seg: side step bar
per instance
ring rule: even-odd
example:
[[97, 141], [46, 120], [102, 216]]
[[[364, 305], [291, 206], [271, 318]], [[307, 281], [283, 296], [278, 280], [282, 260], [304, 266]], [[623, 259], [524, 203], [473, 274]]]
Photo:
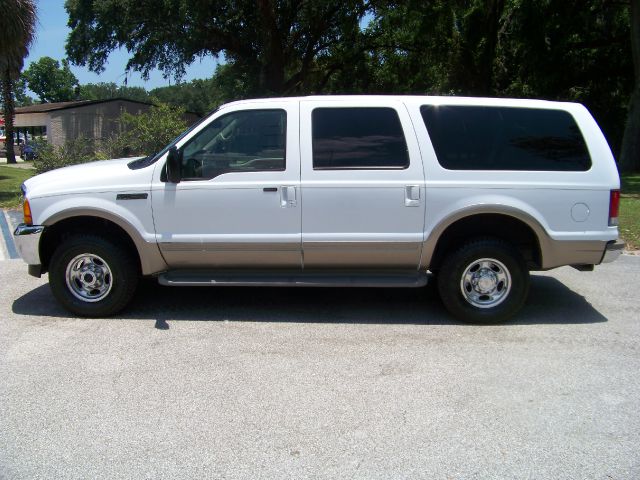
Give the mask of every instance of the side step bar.
[[243, 272], [189, 271], [168, 271], [158, 276], [158, 281], [161, 285], [170, 286], [264, 286], [273, 287], [278, 286], [293, 287], [409, 287], [421, 287], [426, 285], [428, 281], [428, 274], [415, 272], [394, 274], [390, 273], [350, 274], [334, 273], [295, 273], [285, 272], [261, 273]]

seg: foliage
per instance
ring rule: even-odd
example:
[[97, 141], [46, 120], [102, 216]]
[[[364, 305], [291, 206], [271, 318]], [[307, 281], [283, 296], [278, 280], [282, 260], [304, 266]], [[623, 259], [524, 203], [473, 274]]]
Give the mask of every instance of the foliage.
[[78, 98], [82, 100], [99, 100], [115, 98], [121, 98], [150, 103], [162, 103], [182, 108], [187, 111], [203, 115], [222, 102], [216, 91], [215, 79], [198, 79], [169, 86], [156, 88], [148, 91], [141, 87], [119, 86], [112, 82], [91, 83], [80, 85]]
[[366, 11], [365, 0], [308, 0], [303, 2], [286, 0], [204, 0], [197, 2], [186, 0], [172, 0], [164, 2], [141, 2], [137, 0], [105, 0], [98, 2], [87, 0], [67, 0], [66, 5], [72, 30], [67, 43], [67, 53], [74, 63], [88, 66], [92, 71], [101, 72], [111, 51], [123, 47], [133, 54], [126, 69], [140, 71], [145, 76], [155, 67], [162, 69], [167, 76], [182, 77], [186, 67], [200, 57], [222, 55], [236, 77], [244, 79], [251, 95], [272, 95], [299, 91], [321, 62], [326, 64], [338, 60], [332, 57], [332, 47], [352, 42], [351, 34], [359, 31], [358, 24]]
[[185, 109], [163, 104], [151, 108], [147, 113], [135, 115], [124, 112], [121, 116], [121, 124], [124, 131], [118, 137], [111, 139], [112, 145], [121, 146], [123, 153], [131, 155], [149, 155], [159, 151], [187, 128], [187, 123], [184, 117]]
[[38, 142], [36, 149], [38, 154], [34, 162], [34, 166], [38, 174], [51, 170], [67, 166], [89, 162], [98, 159], [97, 150], [95, 141], [82, 137], [76, 139], [67, 141], [64, 145], [60, 146], [55, 145], [45, 142]]
[[620, 215], [619, 219], [620, 225], [620, 234], [626, 243], [628, 250], [640, 250], [640, 175], [623, 175], [621, 178], [622, 183], [621, 194]]
[[[16, 107], [26, 106], [34, 104], [35, 100], [27, 94], [27, 86], [25, 81], [23, 78], [19, 78], [19, 79], [13, 82], [13, 87], [14, 103]], [[4, 98], [0, 90], [0, 102], [4, 102]]]
[[187, 111], [203, 115], [222, 102], [216, 94], [217, 90], [215, 84], [215, 79], [209, 79], [205, 80], [197, 79], [192, 81], [170, 86], [157, 88], [150, 91], [149, 94], [154, 101], [172, 105], [185, 109]]
[[[35, 24], [37, 20], [35, 2], [31, 0], [3, 0], [0, 10], [0, 79], [5, 127], [5, 134], [11, 140], [14, 134], [13, 121], [15, 104], [14, 99], [14, 85], [23, 65], [23, 61], [27, 54], [34, 37]], [[13, 142], [8, 141], [6, 154], [8, 163], [16, 163]]]
[[80, 85], [78, 99], [83, 100], [101, 100], [115, 98], [123, 98], [131, 100], [146, 102], [150, 102], [150, 94], [142, 87], [119, 86], [112, 82], [101, 82], [99, 83], [91, 83]]
[[63, 59], [62, 64], [53, 58], [45, 56], [40, 58], [37, 62], [32, 62], [22, 75], [29, 89], [35, 93], [39, 98], [41, 102], [60, 102], [72, 100], [76, 98], [79, 85], [76, 76], [70, 71], [68, 60]]
[[20, 185], [28, 178], [32, 176], [34, 172], [32, 169], [27, 169], [8, 166], [0, 166], [0, 208], [13, 208], [19, 206], [22, 198], [20, 189]]
[[632, 0], [631, 9], [631, 39], [635, 84], [629, 103], [627, 119], [621, 150], [619, 166], [622, 171], [629, 172], [635, 171], [640, 173], [640, 0]]

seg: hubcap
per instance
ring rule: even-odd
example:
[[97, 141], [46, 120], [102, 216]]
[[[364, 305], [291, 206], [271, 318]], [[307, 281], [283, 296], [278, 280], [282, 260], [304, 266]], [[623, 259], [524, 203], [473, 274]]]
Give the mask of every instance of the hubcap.
[[108, 295], [112, 287], [112, 274], [109, 266], [102, 258], [96, 255], [88, 253], [84, 253], [73, 258], [69, 263], [66, 270], [66, 284], [72, 294], [77, 298], [86, 302], [96, 302], [101, 300]]
[[475, 261], [468, 265], [464, 271], [460, 285], [463, 296], [467, 302], [476, 307], [481, 308], [491, 308], [496, 306], [503, 302], [507, 297], [511, 287], [511, 276], [504, 264], [494, 259], [484, 258]]

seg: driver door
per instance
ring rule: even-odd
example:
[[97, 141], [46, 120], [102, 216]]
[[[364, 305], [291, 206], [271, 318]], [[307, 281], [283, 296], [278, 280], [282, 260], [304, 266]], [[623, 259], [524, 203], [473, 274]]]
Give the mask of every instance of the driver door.
[[298, 134], [298, 106], [296, 102], [286, 102], [276, 107], [246, 104], [225, 109], [178, 144], [181, 155], [182, 180], [176, 184], [166, 182], [165, 159], [158, 162], [152, 187], [152, 205], [158, 245], [168, 265], [173, 268], [301, 268], [302, 264], [301, 243], [301, 218], [299, 200], [300, 172]]

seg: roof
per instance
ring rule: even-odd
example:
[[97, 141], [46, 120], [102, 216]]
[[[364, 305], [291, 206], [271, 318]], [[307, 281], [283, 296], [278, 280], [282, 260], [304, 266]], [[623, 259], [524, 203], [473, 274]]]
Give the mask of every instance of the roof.
[[469, 105], [537, 108], [550, 108], [569, 109], [580, 108], [578, 103], [530, 99], [475, 97], [412, 95], [316, 95], [314, 96], [267, 98], [245, 99], [223, 104], [218, 108], [222, 109], [245, 104], [290, 102], [295, 103], [306, 101], [320, 101], [330, 103], [348, 102], [352, 105], [367, 106], [375, 105], [376, 101], [387, 101], [391, 100], [400, 101], [410, 104], [417, 104], [426, 103], [432, 105]]
[[63, 102], [44, 103], [21, 107], [15, 107], [15, 114], [32, 113], [38, 113], [54, 111], [86, 106], [88, 105], [104, 103], [116, 101], [125, 101], [152, 106], [153, 104], [146, 102], [119, 97], [97, 100], [82, 100]]

